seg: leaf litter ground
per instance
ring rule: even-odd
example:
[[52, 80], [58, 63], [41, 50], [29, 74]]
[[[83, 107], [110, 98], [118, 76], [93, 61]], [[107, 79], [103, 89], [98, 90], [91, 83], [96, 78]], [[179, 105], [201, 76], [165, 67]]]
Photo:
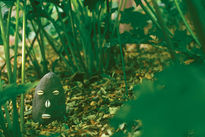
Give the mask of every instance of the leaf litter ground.
[[[26, 136], [34, 137], [37, 136], [60, 136], [64, 137], [71, 136], [95, 136], [108, 137], [117, 131], [109, 125], [109, 121], [125, 100], [124, 95], [126, 94], [125, 89], [125, 83], [123, 77], [122, 66], [120, 65], [107, 72], [109, 73], [94, 76], [89, 79], [85, 79], [86, 86], [78, 81], [74, 81], [67, 75], [69, 72], [65, 70], [63, 66], [59, 66], [57, 69], [58, 74], [61, 78], [62, 83], [66, 94], [66, 116], [64, 122], [59, 122], [55, 121], [46, 126], [40, 126], [32, 121], [31, 115], [32, 105], [32, 101], [34, 89], [25, 95], [25, 126]], [[153, 79], [156, 72], [162, 71], [163, 67], [169, 64], [170, 56], [166, 49], [162, 47], [154, 47], [150, 45], [143, 44], [139, 46], [133, 45], [126, 45], [125, 55], [126, 71], [128, 88], [129, 98], [133, 98], [132, 93], [133, 87], [144, 79], [154, 80]], [[35, 79], [33, 74], [35, 74], [31, 68], [28, 68], [27, 73], [27, 79]]]

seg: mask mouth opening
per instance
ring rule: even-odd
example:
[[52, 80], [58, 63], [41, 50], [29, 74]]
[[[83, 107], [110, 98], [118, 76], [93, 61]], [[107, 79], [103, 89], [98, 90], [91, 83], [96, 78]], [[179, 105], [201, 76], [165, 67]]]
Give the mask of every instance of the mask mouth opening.
[[49, 114], [42, 114], [42, 119], [50, 119], [51, 117], [51, 115]]

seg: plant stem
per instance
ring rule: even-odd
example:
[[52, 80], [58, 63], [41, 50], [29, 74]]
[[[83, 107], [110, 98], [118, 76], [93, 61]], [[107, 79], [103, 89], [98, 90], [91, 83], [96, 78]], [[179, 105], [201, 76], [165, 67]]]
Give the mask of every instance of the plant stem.
[[124, 4], [123, 11], [125, 9], [127, 4], [127, 0], [123, 0], [125, 1]]
[[205, 38], [204, 40], [205, 36], [205, 19], [204, 21], [205, 15], [205, 10], [202, 4], [203, 1], [197, 0], [199, 1], [193, 0], [185, 0], [187, 6], [189, 10], [189, 12], [191, 16], [190, 16], [192, 20], [196, 33], [197, 36], [202, 46], [203, 50], [204, 54], [205, 52]]
[[[34, 43], [37, 38], [36, 36], [35, 36], [32, 42], [31, 44], [30, 42], [30, 45], [29, 50], [27, 46], [26, 48], [26, 52], [27, 52], [25, 57], [26, 59], [28, 55], [33, 64], [37, 73], [37, 77], [40, 78], [41, 78], [41, 74], [40, 65], [39, 65], [37, 60], [36, 57], [35, 53], [33, 49], [33, 47]], [[21, 41], [22, 41], [22, 37], [18, 31], [18, 36]], [[22, 56], [22, 54], [18, 54], [17, 56]], [[39, 32], [38, 31], [36, 35], [38, 35]], [[32, 59], [33, 56], [34, 59]]]
[[[6, 120], [8, 123], [8, 129], [11, 130], [12, 128], [12, 124], [9, 112], [7, 106], [7, 102], [3, 105], [6, 116]], [[4, 90], [3, 89], [3, 85], [1, 79], [0, 80], [0, 91]]]
[[173, 60], [175, 60], [175, 55], [173, 49], [173, 44], [171, 40], [167, 31], [168, 29], [165, 22], [162, 17], [161, 12], [159, 9], [160, 9], [156, 2], [156, 0], [152, 0], [153, 5], [156, 12], [157, 18], [159, 23], [161, 27], [161, 30], [163, 34], [165, 40], [168, 46], [169, 51]]
[[[126, 6], [127, 2], [127, 0], [120, 0], [119, 7], [118, 5], [117, 17], [115, 21], [114, 27], [112, 33], [113, 35], [116, 29], [116, 27], [119, 27], [120, 17], [120, 13], [122, 9], [123, 11]], [[122, 7], [123, 5], [123, 1], [124, 3], [124, 7]]]
[[6, 36], [8, 44], [9, 43], [10, 29], [11, 15], [12, 11], [12, 7], [10, 7], [7, 20], [7, 29], [5, 30], [7, 30], [6, 34], [8, 34]]
[[120, 14], [120, 10], [121, 10], [123, 4], [123, 0], [121, 0], [118, 7], [117, 15], [113, 29], [112, 34], [113, 36], [117, 26], [119, 27]]
[[3, 105], [6, 116], [6, 120], [8, 123], [8, 129], [11, 129], [12, 128], [12, 124], [10, 116], [9, 111], [7, 107], [7, 102]]
[[[58, 8], [56, 6], [57, 12], [62, 22], [62, 27], [65, 32], [64, 35], [65, 33], [66, 41], [67, 39], [68, 44], [63, 44], [65, 47], [66, 54], [68, 54], [68, 58], [69, 58], [69, 54], [67, 50], [67, 46], [69, 48], [74, 61], [74, 63], [78, 71], [86, 70], [85, 69], [85, 67], [81, 57], [80, 52], [78, 46], [76, 42], [76, 32], [73, 18], [73, 14], [71, 4], [71, 0], [69, 0], [67, 4], [68, 4], [66, 10], [68, 10], [68, 15], [70, 18], [68, 19], [70, 19], [72, 36], [71, 36], [72, 38], [69, 37], [66, 31], [67, 31], [65, 23], [63, 21], [62, 17], [60, 16]], [[79, 64], [78, 59], [78, 57], [80, 62]], [[72, 39], [73, 43], [71, 41]], [[76, 52], [77, 54], [77, 55], [75, 54]]]
[[125, 69], [125, 63], [124, 59], [122, 46], [121, 41], [119, 29], [118, 28], [117, 35], [118, 41], [120, 48], [120, 52], [122, 65], [123, 75], [124, 76], [125, 88], [126, 95], [124, 95], [124, 99], [127, 99], [128, 95], [128, 90], [127, 81]]
[[[77, 44], [77, 40], [76, 42], [77, 34], [76, 36], [77, 30], [75, 28], [74, 18], [73, 13], [71, 0], [68, 1], [69, 13], [68, 13], [70, 17], [71, 26], [74, 40], [73, 38], [74, 50], [75, 52], [76, 50], [77, 55], [75, 56], [79, 58], [79, 63], [78, 64], [83, 68], [81, 69], [80, 67], [79, 71], [85, 71], [85, 65], [83, 61], [82, 60], [82, 56], [80, 54], [79, 46]], [[68, 36], [67, 40], [69, 38]]]
[[13, 137], [21, 137], [21, 133], [22, 133], [22, 137], [23, 136], [23, 132], [19, 132], [21, 131], [20, 130], [18, 118], [18, 111], [16, 105], [16, 99], [14, 98], [12, 99], [13, 109], [13, 129], [14, 133], [13, 131]]
[[177, 0], [174, 0], [176, 6], [181, 18], [182, 18], [183, 21], [186, 27], [192, 36], [193, 38], [200, 47], [201, 45], [201, 44], [193, 32], [185, 18], [180, 8]]
[[[156, 18], [153, 12], [140, 1], [140, 3], [139, 3], [141, 7], [148, 16], [150, 16], [151, 19], [153, 23], [155, 23], [158, 28], [161, 29], [159, 24], [158, 23]], [[135, 0], [135, 1], [136, 1], [137, 0]]]
[[[147, 0], [144, 0], [146, 4], [150, 10], [153, 14], [155, 13], [153, 8], [149, 3]], [[142, 3], [142, 2], [141, 1], [141, 3]], [[155, 14], [155, 16], [156, 16], [156, 15]]]
[[[25, 54], [26, 38], [26, 0], [24, 0], [23, 13], [23, 26], [22, 41], [22, 66], [21, 77], [22, 81], [21, 79], [22, 84], [25, 83]], [[20, 117], [20, 125], [22, 134], [24, 134], [24, 94], [21, 94], [21, 102]]]
[[5, 121], [2, 109], [1, 108], [0, 106], [0, 126], [3, 131], [3, 134], [7, 137], [11, 137], [5, 125], [4, 121]]
[[10, 84], [12, 81], [12, 76], [11, 78], [12, 73], [11, 68], [10, 57], [9, 48], [9, 44], [6, 37], [5, 28], [3, 24], [4, 24], [2, 16], [1, 5], [0, 7], [0, 21], [1, 35], [3, 41], [4, 49], [5, 56], [6, 62], [7, 73], [9, 82]]
[[[30, 44], [30, 47], [27, 47], [26, 45], [26, 54], [25, 58], [29, 57], [37, 73], [37, 77], [40, 78], [41, 78], [41, 73], [42, 75], [41, 71], [40, 66], [37, 60], [36, 55], [33, 49], [33, 46], [37, 38], [38, 34], [36, 34], [36, 35]], [[37, 33], [39, 33], [38, 31]]]
[[43, 27], [42, 26], [41, 19], [38, 19], [38, 23], [40, 38], [39, 45], [41, 53], [43, 68], [43, 72], [45, 75], [48, 71], [48, 66], [47, 68], [48, 61], [46, 60], [45, 51], [45, 47], [44, 49], [45, 46], [43, 38], [43, 33], [42, 35], [43, 32], [42, 31]]
[[[156, 15], [154, 11], [153, 10], [153, 9], [148, 2], [146, 2], [147, 6], [145, 6], [140, 0], [140, 3], [139, 3], [141, 7], [144, 11], [150, 18], [154, 24], [155, 24], [158, 29], [162, 29], [160, 25], [157, 21]], [[169, 35], [169, 36], [173, 37], [173, 35], [169, 30], [167, 27], [166, 30]]]
[[72, 63], [70, 64], [69, 62], [62, 54], [56, 47], [56, 45], [61, 45], [59, 44], [54, 44], [54, 40], [50, 37], [52, 36], [49, 36], [49, 35], [43, 28], [42, 32], [43, 30], [44, 35], [46, 38], [49, 44], [58, 55], [61, 59], [62, 57], [62, 59], [68, 68], [72, 67], [73, 69], [70, 70], [74, 73], [74, 67]]
[[21, 1], [17, 0], [16, 7], [16, 21], [15, 36], [15, 40], [14, 55], [14, 61], [13, 76], [13, 81], [16, 82], [17, 72], [17, 62], [18, 48], [18, 32], [19, 20], [18, 22], [19, 18], [19, 12], [20, 2]]
[[[61, 41], [63, 46], [64, 46], [64, 49], [68, 58], [68, 60], [72, 63], [73, 63], [72, 66], [74, 66], [73, 69], [75, 72], [77, 68], [78, 72], [80, 69], [78, 64], [77, 66], [77, 59], [75, 55], [72, 47], [71, 44], [69, 37], [67, 33], [64, 33], [67, 40], [68, 40], [68, 44], [66, 43], [65, 42], [65, 41], [60, 32], [61, 32], [61, 30], [65, 30], [64, 31], [66, 30], [65, 24], [63, 22], [63, 27], [62, 29], [61, 26], [59, 26], [53, 18], [49, 17], [48, 20], [51, 21], [51, 22], [55, 28], [55, 30], [56, 30], [59, 37]], [[70, 53], [68, 52], [68, 48], [70, 49], [71, 53], [72, 56], [74, 60], [73, 62], [71, 57], [70, 58]], [[60, 27], [61, 29], [60, 31]]]
[[[96, 62], [98, 65], [96, 67], [98, 72], [102, 72], [102, 70], [103, 66], [102, 68], [103, 63], [102, 60], [103, 62], [102, 56], [103, 52], [102, 54], [102, 48], [103, 42], [105, 38], [105, 37], [104, 35], [100, 35], [102, 34], [101, 29], [101, 24], [100, 20], [102, 9], [102, 5], [100, 9], [98, 12], [97, 28], [98, 32], [97, 30], [98, 34], [97, 32], [97, 39], [98, 37], [97, 42], [98, 44], [96, 52]], [[107, 18], [106, 20], [109, 25]], [[108, 12], [106, 16], [109, 14]], [[109, 11], [110, 10], [106, 11], [109, 12]], [[106, 31], [105, 29], [104, 31]], [[108, 5], [109, 7], [109, 4]], [[107, 8], [108, 10], [108, 7]]]

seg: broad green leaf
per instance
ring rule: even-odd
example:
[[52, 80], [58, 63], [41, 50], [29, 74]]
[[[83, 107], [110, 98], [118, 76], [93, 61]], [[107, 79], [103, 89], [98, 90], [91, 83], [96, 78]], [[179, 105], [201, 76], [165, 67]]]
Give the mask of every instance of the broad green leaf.
[[26, 83], [28, 84], [17, 85], [13, 84], [6, 87], [2, 90], [0, 90], [0, 105], [4, 104], [6, 101], [16, 97], [18, 95], [24, 93], [35, 86], [36, 86], [37, 83]]
[[[158, 74], [157, 80], [152, 84], [149, 82], [143, 82], [135, 91], [141, 93], [140, 97], [136, 100], [127, 102], [118, 112], [114, 118], [113, 125], [117, 127], [118, 122], [126, 121], [131, 121], [135, 119], [141, 119], [143, 126], [142, 137], [182, 137], [192, 131], [198, 137], [205, 137], [205, 132], [203, 128], [205, 125], [205, 107], [205, 71], [205, 65], [192, 65], [188, 66], [180, 65], [176, 65]], [[146, 92], [151, 90], [155, 92]]]

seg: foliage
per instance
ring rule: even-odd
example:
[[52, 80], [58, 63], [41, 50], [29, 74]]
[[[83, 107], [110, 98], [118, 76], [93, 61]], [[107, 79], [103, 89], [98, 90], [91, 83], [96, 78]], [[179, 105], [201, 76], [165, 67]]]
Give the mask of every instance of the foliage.
[[92, 10], [96, 8], [96, 6], [98, 3], [104, 1], [102, 0], [84, 0], [83, 2], [84, 6], [88, 6], [88, 8]]
[[17, 95], [24, 93], [35, 86], [37, 85], [33, 83], [29, 83], [22, 85], [18, 85], [18, 86], [14, 84], [10, 85], [6, 87], [1, 91], [0, 92], [0, 105], [4, 104], [5, 102], [13, 98], [16, 98]]
[[[18, 115], [18, 113], [16, 103], [16, 97], [20, 94], [24, 93], [35, 86], [36, 86], [37, 83], [26, 83], [28, 84], [17, 85], [13, 84], [5, 87], [1, 87], [0, 94], [0, 107], [7, 102], [7, 101], [12, 100], [13, 108], [13, 117], [12, 119], [13, 123], [12, 127], [6, 126], [6, 123], [11, 124], [8, 122], [11, 122], [9, 118], [9, 116], [5, 111], [7, 119], [4, 118], [2, 108], [0, 108], [0, 120], [1, 118], [0, 126], [3, 131], [4, 136], [6, 137], [10, 137], [15, 136], [19, 137], [21, 136], [21, 132], [19, 128]], [[4, 105], [4, 110], [6, 111], [6, 109], [7, 105]]]
[[[45, 67], [47, 66], [49, 62], [46, 58], [45, 44], [44, 40], [45, 38], [60, 58], [73, 73], [78, 72], [88, 72], [85, 74], [91, 75], [95, 73], [105, 71], [110, 61], [102, 62], [104, 58], [108, 59], [107, 57], [107, 53], [105, 53], [106, 47], [108, 36], [111, 31], [111, 23], [110, 14], [106, 12], [106, 8], [109, 8], [104, 1], [97, 2], [93, 4], [88, 1], [84, 1], [85, 6], [88, 5], [88, 7], [95, 10], [90, 11], [86, 8], [80, 0], [76, 1], [61, 1], [55, 3], [48, 1], [44, 2], [44, 4], [40, 1], [36, 0], [32, 0], [30, 5], [28, 5], [28, 18], [31, 23], [37, 38], [38, 34], [41, 38], [37, 39], [41, 52], [42, 58], [42, 63], [44, 67], [44, 74], [48, 71]], [[94, 8], [96, 3], [102, 9]], [[47, 31], [46, 27], [48, 27], [51, 29]], [[71, 3], [73, 4], [73, 8], [71, 8]]]
[[136, 95], [140, 95], [138, 99], [132, 101], [128, 101], [117, 113], [111, 123], [116, 127], [122, 121], [128, 122], [133, 120], [138, 119], [142, 121], [143, 129], [142, 137], [174, 137], [181, 137], [192, 132], [194, 133], [194, 136], [203, 137], [205, 133], [202, 127], [205, 127], [205, 119], [203, 116], [205, 113], [204, 108], [205, 102], [204, 98], [205, 94], [204, 89], [205, 75], [204, 71], [205, 65], [199, 65], [193, 64], [195, 65], [184, 66], [186, 65], [178, 65], [172, 66], [162, 72], [159, 73], [157, 77], [157, 81], [145, 81], [140, 85], [136, 86], [134, 90]]
[[[121, 13], [122, 15], [120, 22], [126, 24], [130, 24], [132, 29], [128, 32], [125, 32], [120, 35], [122, 42], [122, 44], [130, 43], [134, 43], [138, 44], [143, 43], [151, 44], [154, 46], [158, 46], [156, 45], [159, 44], [165, 46], [169, 49], [169, 48], [163, 39], [163, 35], [160, 29], [160, 27], [158, 23], [154, 22], [153, 26], [149, 29], [148, 33], [145, 33], [144, 29], [147, 28], [150, 24], [150, 19], [155, 20], [149, 17], [154, 15], [156, 19], [156, 14], [150, 5], [145, 6], [144, 4], [138, 1], [135, 1], [137, 5], [141, 5], [141, 7], [147, 7], [142, 9], [147, 13], [145, 14], [137, 11], [133, 8], [126, 9]], [[171, 1], [162, 1], [160, 8], [161, 8], [163, 18], [168, 28], [167, 30], [174, 30], [174, 33], [169, 32], [171, 40], [173, 44], [171, 51], [176, 50], [189, 57], [196, 58], [200, 58], [203, 56], [201, 50], [196, 45], [191, 47], [191, 49], [189, 45], [193, 42], [194, 34], [192, 36], [187, 33], [187, 30], [183, 30], [181, 27], [182, 21], [178, 12], [176, 8], [176, 6], [173, 0], [169, 0]], [[184, 3], [178, 1], [182, 10], [184, 14], [188, 12], [185, 10]], [[111, 40], [111, 45], [114, 44], [118, 43], [117, 38], [113, 37], [112, 42]], [[153, 13], [151, 13], [147, 12], [146, 8], [151, 8], [148, 10], [153, 11]], [[156, 38], [159, 40], [158, 43], [154, 43], [152, 42], [157, 39]], [[149, 37], [151, 36], [155, 36], [157, 37]]]
[[[10, 1], [6, 0], [1, 0], [1, 2], [3, 2], [6, 6], [10, 7], [14, 5], [15, 0], [8, 0]], [[1, 6], [2, 6], [2, 5], [1, 4]]]
[[[18, 116], [16, 102], [16, 96], [32, 86], [28, 85], [17, 86], [20, 74], [22, 74], [22, 82], [24, 82], [25, 75], [30, 76], [28, 80], [31, 81], [31, 74], [34, 80], [40, 78], [50, 70], [57, 71], [65, 77], [69, 77], [73, 74], [83, 74], [87, 75], [80, 80], [83, 86], [90, 86], [86, 82], [86, 78], [107, 72], [114, 68], [119, 71], [115, 73], [121, 73], [120, 65], [124, 74], [125, 86], [121, 83], [119, 87], [127, 89], [126, 72], [131, 72], [129, 68], [124, 65], [130, 65], [140, 73], [137, 78], [140, 82], [143, 72], [149, 70], [150, 73], [157, 72], [146, 66], [157, 65], [156, 61], [136, 58], [132, 60], [138, 64], [133, 65], [132, 62], [124, 62], [124, 56], [124, 52], [130, 48], [128, 44], [132, 44], [138, 49], [146, 52], [146, 48], [155, 47], [157, 49], [169, 50], [162, 56], [172, 57], [173, 62], [181, 62], [185, 59], [192, 59], [196, 62], [204, 62], [204, 53], [201, 49], [205, 50], [205, 46], [204, 34], [205, 30], [204, 16], [205, 2], [201, 0], [196, 1], [192, 0], [163, 0], [159, 1], [149, 0], [134, 0], [136, 5], [133, 8], [123, 9], [123, 3], [117, 7], [112, 7], [114, 1], [104, 0], [48, 0], [44, 1], [40, 0], [2, 0], [0, 3], [0, 45], [4, 45], [4, 51], [5, 59], [1, 56], [4, 60], [4, 64], [1, 68], [1, 74], [7, 73], [8, 83], [12, 86], [5, 86], [4, 92], [0, 92], [0, 105], [3, 105], [4, 111], [0, 113], [1, 128], [3, 129], [5, 136], [21, 136], [18, 124]], [[116, 118], [122, 118], [120, 122], [127, 120], [129, 124], [131, 120], [136, 119], [142, 120], [144, 129], [144, 136], [153, 136], [152, 130], [158, 131], [167, 136], [176, 136], [192, 129], [199, 135], [204, 134], [196, 127], [199, 116], [194, 112], [201, 111], [193, 105], [205, 105], [201, 98], [204, 94], [200, 91], [203, 89], [202, 82], [203, 74], [201, 66], [180, 66], [172, 67], [175, 71], [167, 70], [160, 74], [156, 82], [146, 82], [141, 85], [143, 87], [136, 87], [136, 91], [152, 90], [155, 93], [150, 93], [142, 94], [137, 101], [130, 101], [120, 110], [121, 114], [117, 113]], [[13, 125], [12, 127], [5, 101], [12, 99], [13, 119]], [[120, 33], [121, 25], [129, 25], [130, 30]], [[21, 67], [18, 60], [19, 56], [25, 57]], [[15, 36], [15, 44], [10, 44], [10, 36]], [[153, 50], [151, 55], [149, 54], [145, 56], [156, 56], [158, 50]], [[21, 116], [22, 128], [24, 122], [23, 117], [25, 112], [21, 111]], [[22, 94], [21, 103], [21, 110], [24, 110], [23, 106], [24, 100]], [[181, 79], [178, 86], [170, 84]], [[181, 89], [187, 90], [187, 94], [181, 95]], [[157, 85], [165, 85], [171, 85], [160, 89]], [[175, 130], [172, 121], [178, 123]], [[194, 71], [198, 77], [191, 74], [189, 71]], [[192, 92], [197, 89], [199, 90], [197, 95]], [[189, 112], [187, 105], [189, 105], [193, 111]], [[35, 70], [35, 73], [30, 73], [30, 70]], [[148, 75], [148, 78], [152, 80], [152, 76]], [[180, 78], [174, 77], [176, 73]], [[23, 53], [19, 52], [22, 47]], [[176, 114], [177, 110], [182, 113]], [[158, 70], [162, 70], [162, 65]], [[132, 126], [128, 126], [130, 131]], [[20, 42], [24, 43], [21, 47]], [[177, 131], [172, 133], [170, 130]], [[182, 104], [183, 101], [188, 104]], [[25, 71], [23, 66], [26, 66]], [[4, 118], [3, 114], [7, 115]], [[193, 102], [197, 104], [190, 104]], [[186, 113], [191, 115], [184, 115]], [[201, 124], [199, 127], [205, 125]], [[147, 70], [141, 70], [143, 68]], [[161, 82], [167, 82], [162, 84]], [[138, 115], [138, 109], [140, 110]], [[154, 119], [155, 117], [160, 119]]]
[[[168, 26], [172, 26], [174, 25], [179, 28], [180, 26], [181, 19], [176, 7], [175, 2], [174, 4], [174, 0], [168, 0], [170, 1], [164, 0], [162, 0], [161, 3], [162, 6], [161, 7], [163, 11], [163, 14], [166, 18], [165, 19], [167, 23]], [[183, 6], [183, 3], [178, 0], [177, 0], [180, 4], [180, 9], [181, 7], [184, 14], [186, 13], [185, 6]]]
[[[121, 41], [122, 44], [133, 43], [139, 44], [140, 43], [151, 43], [148, 41], [152, 39], [149, 36], [149, 34], [145, 34], [144, 32], [144, 28], [148, 25], [148, 21], [149, 19], [147, 15], [140, 12], [134, 10], [134, 8], [127, 8], [129, 9], [125, 9], [121, 14], [122, 16], [120, 22], [121, 23], [126, 24], [130, 24], [133, 29], [128, 32], [127, 31], [123, 33], [120, 35]], [[111, 45], [114, 45], [119, 44], [118, 39], [117, 37], [113, 37], [111, 40]]]
[[[34, 32], [33, 40], [30, 43], [27, 48], [27, 55], [31, 61], [39, 77], [39, 78], [49, 70], [48, 66], [52, 66], [52, 70], [54, 70], [58, 62], [63, 61], [66, 65], [67, 68], [71, 69], [72, 73], [79, 72], [86, 72], [89, 76], [99, 72], [105, 71], [112, 66], [113, 66], [120, 62], [118, 57], [119, 52], [116, 52], [119, 48], [118, 44], [136, 43], [134, 44], [147, 43], [155, 46], [160, 44], [161, 45], [167, 46], [163, 39], [163, 35], [160, 30], [160, 26], [156, 17], [156, 13], [150, 4], [146, 1], [146, 5], [140, 1], [136, 0], [136, 5], [147, 8], [153, 12], [149, 13], [143, 8], [145, 14], [140, 11], [136, 11], [135, 8], [126, 9], [120, 12], [121, 16], [120, 23], [126, 24], [130, 24], [132, 29], [128, 32], [125, 32], [120, 35], [120, 41], [116, 31], [115, 21], [110, 16], [118, 9], [109, 7], [111, 4], [104, 0], [84, 0], [83, 2], [79, 0], [75, 1], [72, 0], [68, 1], [57, 1], [49, 0], [44, 2], [37, 0], [31, 0], [27, 7], [27, 14], [28, 24], [26, 28], [27, 38], [32, 34], [29, 32]], [[174, 0], [164, 1], [163, 0], [159, 3], [164, 20], [168, 28], [167, 30], [174, 30], [174, 34], [170, 33], [170, 37], [174, 44], [173, 50], [178, 50], [182, 53], [190, 57], [197, 58], [199, 53], [195, 46], [191, 50], [186, 46], [193, 42], [193, 38], [187, 32], [187, 30], [182, 30], [180, 26], [182, 22], [175, 5]], [[48, 60], [46, 54], [48, 54], [46, 50], [48, 48], [47, 44], [51, 46], [59, 58], [54, 61]], [[35, 45], [34, 44], [36, 40], [40, 50], [40, 61], [36, 57], [38, 51], [34, 49]], [[188, 13], [183, 2], [179, 1], [178, 2], [184, 14]], [[145, 33], [144, 29], [150, 25], [150, 18], [152, 21], [152, 27]], [[14, 31], [14, 27], [12, 27], [13, 21], [10, 22], [10, 30]], [[152, 42], [156, 40], [156, 36], [159, 41], [154, 43]], [[182, 40], [182, 38], [186, 38], [186, 40]], [[71, 4], [74, 6], [71, 8]], [[111, 56], [112, 53], [115, 56]]]
[[[205, 20], [204, 22], [205, 14], [205, 8], [204, 4], [205, 5], [203, 0], [196, 1], [190, 0], [186, 0], [186, 5], [189, 10], [189, 15], [190, 13], [192, 23], [194, 24], [194, 28], [196, 32], [196, 36], [197, 35], [203, 49], [204, 52], [205, 50], [205, 46], [204, 48], [205, 42], [204, 38], [205, 34]], [[191, 12], [192, 9], [195, 12]]]

